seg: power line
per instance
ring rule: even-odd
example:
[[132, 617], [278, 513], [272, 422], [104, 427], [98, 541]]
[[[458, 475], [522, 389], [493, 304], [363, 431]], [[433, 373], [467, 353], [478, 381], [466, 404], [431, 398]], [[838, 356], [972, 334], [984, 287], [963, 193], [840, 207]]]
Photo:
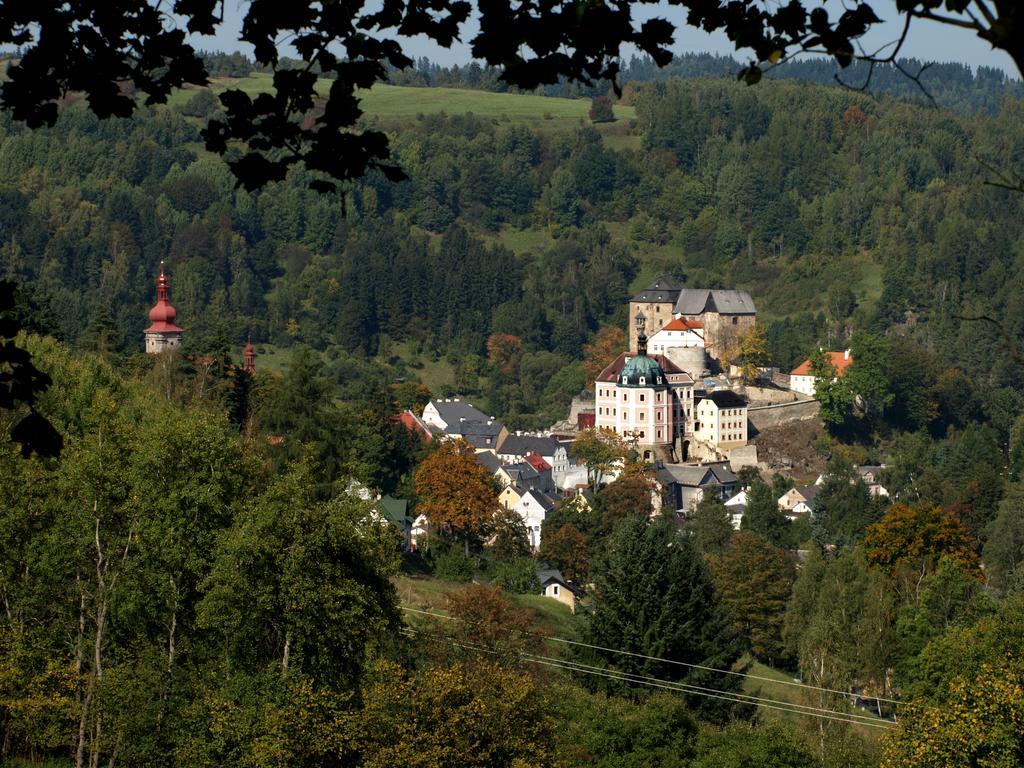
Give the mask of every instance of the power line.
[[[515, 652], [520, 658], [545, 666], [642, 685], [742, 704], [746, 704], [779, 711], [869, 727], [888, 729], [892, 725], [868, 716], [772, 699], [699, 686], [611, 669], [605, 669], [567, 660], [521, 652]], [[444, 640], [460, 648], [496, 655], [498, 651], [461, 642], [454, 638], [407, 628], [402, 631], [406, 634], [417, 634]]]
[[[703, 665], [662, 658], [634, 652], [595, 645], [569, 639], [550, 636], [543, 633], [531, 632], [523, 630], [508, 630], [522, 634], [534, 636], [553, 642], [561, 643], [663, 663], [766, 682], [840, 695], [851, 699], [857, 697], [854, 693], [793, 681], [783, 680], [742, 672], [715, 668]], [[467, 621], [460, 618], [441, 613], [428, 611], [402, 606], [402, 610], [412, 613], [425, 615], [452, 621]], [[871, 695], [870, 700], [897, 705], [908, 706], [907, 702]]]

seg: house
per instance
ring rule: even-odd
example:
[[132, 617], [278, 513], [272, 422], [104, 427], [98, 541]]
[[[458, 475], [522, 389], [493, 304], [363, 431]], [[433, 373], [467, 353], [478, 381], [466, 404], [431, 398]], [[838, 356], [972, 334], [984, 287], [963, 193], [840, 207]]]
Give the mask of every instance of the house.
[[515, 483], [509, 483], [503, 487], [498, 496], [498, 502], [501, 507], [507, 510], [513, 510], [518, 504], [523, 494], [528, 490], [524, 487]]
[[402, 537], [404, 551], [412, 551], [412, 535], [413, 521], [408, 515], [409, 500], [398, 499], [388, 495], [383, 495], [373, 503], [373, 510], [382, 518], [396, 527]]
[[881, 475], [884, 465], [863, 465], [855, 468], [856, 473], [864, 482], [872, 496], [887, 497], [889, 496], [887, 489], [881, 485]]
[[731, 523], [735, 530], [740, 530], [742, 523], [742, 519], [745, 514], [747, 506], [747, 491], [744, 489], [736, 493], [725, 501], [725, 507], [729, 511]]
[[503, 465], [500, 460], [494, 452], [490, 450], [485, 449], [483, 450], [477, 450], [474, 455], [475, 461], [480, 464], [489, 471], [491, 475], [496, 475]]
[[514, 464], [502, 464], [494, 475], [501, 486], [517, 485], [525, 489], [535, 488], [545, 492], [554, 492], [555, 488], [550, 470], [540, 471], [527, 461]]
[[504, 463], [513, 463], [522, 462], [528, 454], [536, 454], [541, 457], [549, 464], [549, 468], [559, 461], [565, 461], [567, 457], [565, 446], [553, 437], [516, 432], [508, 434], [495, 452]]
[[674, 318], [649, 338], [648, 346], [651, 353], [658, 354], [667, 354], [667, 351], [676, 348], [696, 348], [703, 349], [705, 345], [703, 322], [696, 320], [688, 320], [681, 318]]
[[821, 488], [818, 484], [792, 488], [777, 500], [779, 510], [785, 513], [788, 518], [793, 519], [809, 515], [812, 511], [811, 504]]
[[[790, 372], [790, 390], [813, 397], [815, 396], [815, 386], [817, 379], [811, 372], [811, 359], [807, 359]], [[823, 353], [835, 369], [837, 377], [842, 377], [853, 360], [849, 349], [842, 352], [830, 351]]]
[[475, 408], [472, 404], [457, 398], [440, 400], [431, 400], [424, 408], [421, 418], [422, 422], [450, 438], [461, 437], [478, 449], [489, 449], [496, 450], [508, 433], [504, 425]]
[[730, 390], [713, 390], [696, 402], [693, 434], [696, 439], [709, 444], [720, 450], [725, 450], [746, 445], [747, 441], [747, 402], [741, 397]]
[[756, 324], [756, 308], [750, 294], [744, 291], [734, 290], [682, 288], [679, 292], [673, 311], [673, 317], [702, 323], [705, 349], [710, 358], [720, 361], [724, 353], [734, 347], [740, 335], [750, 330]]
[[572, 612], [576, 613], [578, 597], [582, 595], [580, 590], [569, 584], [563, 577], [558, 569], [538, 569], [537, 576], [544, 596], [554, 599], [568, 606]]
[[534, 550], [538, 550], [541, 542], [541, 532], [542, 524], [548, 513], [555, 508], [557, 501], [541, 491], [534, 489], [527, 489], [513, 509], [520, 517], [524, 523], [530, 543]]
[[707, 464], [665, 464], [657, 465], [655, 479], [661, 491], [662, 505], [683, 514], [689, 514], [698, 503], [705, 498], [716, 498], [724, 500], [732, 496], [738, 484], [738, 479], [729, 467], [727, 462], [715, 462]]

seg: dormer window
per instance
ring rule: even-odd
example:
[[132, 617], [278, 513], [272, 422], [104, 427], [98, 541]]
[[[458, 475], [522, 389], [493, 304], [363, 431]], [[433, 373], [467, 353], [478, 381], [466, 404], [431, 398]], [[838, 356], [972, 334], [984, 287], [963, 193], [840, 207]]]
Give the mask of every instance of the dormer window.
[[641, 385], [645, 385], [645, 377], [641, 376], [640, 378], [639, 376], [639, 384]]

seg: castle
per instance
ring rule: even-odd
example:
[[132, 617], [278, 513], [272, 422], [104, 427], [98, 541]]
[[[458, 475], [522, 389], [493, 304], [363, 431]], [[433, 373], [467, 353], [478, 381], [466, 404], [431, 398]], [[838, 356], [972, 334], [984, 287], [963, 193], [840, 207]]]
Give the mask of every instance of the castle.
[[[647, 336], [656, 352], [661, 352], [695, 377], [701, 375], [700, 364], [702, 355], [695, 352], [679, 352], [675, 350], [702, 348], [709, 359], [719, 362], [733, 349], [739, 336], [754, 326], [756, 321], [756, 309], [750, 294], [745, 291], [733, 290], [684, 288], [671, 277], [662, 277], [650, 284], [630, 300], [630, 318], [642, 318], [642, 322], [629, 327], [629, 349], [636, 351], [640, 330]], [[677, 331], [680, 338], [677, 343], [672, 343], [672, 331]]]

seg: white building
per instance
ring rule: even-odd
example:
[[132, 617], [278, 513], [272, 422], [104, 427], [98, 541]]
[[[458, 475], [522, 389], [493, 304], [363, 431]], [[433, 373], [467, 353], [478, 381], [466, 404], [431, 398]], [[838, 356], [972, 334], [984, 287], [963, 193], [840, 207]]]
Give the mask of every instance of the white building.
[[[815, 396], [815, 386], [817, 379], [811, 372], [811, 360], [807, 359], [790, 373], [790, 390], [813, 397]], [[830, 351], [825, 353], [839, 377], [843, 376], [852, 359], [849, 348], [842, 352]]]
[[730, 390], [715, 390], [700, 398], [695, 407], [695, 412], [693, 434], [696, 439], [709, 444], [718, 449], [727, 449], [746, 445], [748, 433], [747, 428], [747, 402], [741, 397]]
[[526, 528], [531, 547], [535, 550], [539, 549], [541, 541], [541, 534], [542, 524], [547, 514], [555, 508], [555, 500], [538, 490], [528, 489], [523, 493], [514, 509], [523, 521]]
[[704, 329], [702, 321], [675, 318], [666, 324], [658, 331], [651, 336], [648, 345], [649, 349], [652, 354], [668, 355], [669, 350], [676, 348], [697, 348], [701, 349], [705, 348]]

